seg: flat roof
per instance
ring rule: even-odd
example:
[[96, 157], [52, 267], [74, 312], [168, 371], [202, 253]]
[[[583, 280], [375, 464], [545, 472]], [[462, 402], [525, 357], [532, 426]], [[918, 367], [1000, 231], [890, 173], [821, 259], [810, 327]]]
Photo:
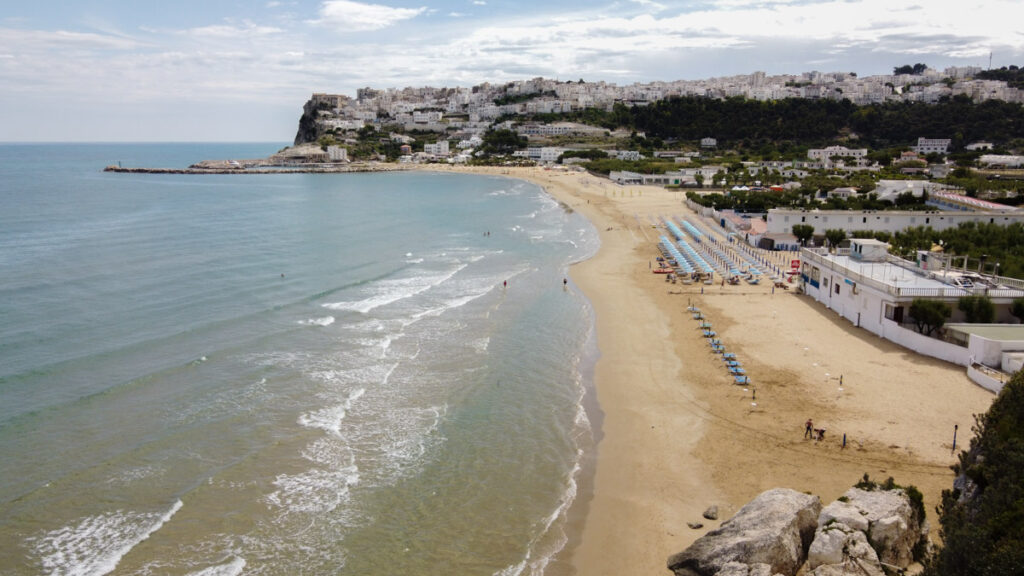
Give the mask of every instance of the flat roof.
[[948, 323], [943, 326], [948, 330], [955, 331], [967, 334], [974, 334], [991, 340], [1000, 341], [1024, 341], [1024, 324], [986, 324]]
[[887, 262], [866, 262], [843, 255], [829, 255], [825, 258], [830, 259], [840, 266], [850, 271], [884, 284], [902, 288], [951, 288], [950, 285], [914, 272], [904, 267]]

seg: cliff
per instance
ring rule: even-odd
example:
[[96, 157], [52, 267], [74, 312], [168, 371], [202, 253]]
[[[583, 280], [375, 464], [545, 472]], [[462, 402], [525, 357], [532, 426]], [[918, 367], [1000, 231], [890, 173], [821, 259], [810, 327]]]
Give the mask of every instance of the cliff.
[[322, 135], [322, 127], [316, 120], [319, 109], [317, 103], [311, 98], [303, 105], [303, 112], [299, 120], [298, 130], [294, 140], [294, 145], [316, 142], [318, 138]]

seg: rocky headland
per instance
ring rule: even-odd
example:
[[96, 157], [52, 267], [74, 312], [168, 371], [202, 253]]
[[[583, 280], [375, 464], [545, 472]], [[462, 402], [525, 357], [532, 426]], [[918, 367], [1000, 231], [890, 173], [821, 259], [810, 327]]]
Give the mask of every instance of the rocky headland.
[[919, 494], [914, 487], [902, 488], [890, 482], [879, 485], [866, 479], [823, 508], [818, 497], [789, 489], [777, 488], [760, 494], [719, 527], [698, 539], [687, 549], [668, 558], [667, 567], [677, 576], [794, 576], [799, 573], [817, 576], [828, 576], [852, 573], [868, 576], [882, 576], [886, 570], [903, 570], [924, 556], [929, 546], [929, 528]]

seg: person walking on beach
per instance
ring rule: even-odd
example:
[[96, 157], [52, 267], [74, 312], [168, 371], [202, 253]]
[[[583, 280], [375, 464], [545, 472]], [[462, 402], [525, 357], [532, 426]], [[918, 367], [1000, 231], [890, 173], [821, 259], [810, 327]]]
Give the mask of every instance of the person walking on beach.
[[805, 424], [805, 432], [804, 439], [809, 437], [813, 439], [814, 435], [814, 432], [812, 419], [809, 418]]

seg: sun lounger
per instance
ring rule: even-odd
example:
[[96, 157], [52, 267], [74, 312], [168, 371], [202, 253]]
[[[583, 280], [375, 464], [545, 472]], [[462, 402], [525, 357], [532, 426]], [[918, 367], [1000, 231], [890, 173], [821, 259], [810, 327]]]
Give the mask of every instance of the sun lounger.
[[749, 377], [745, 375], [738, 375], [734, 377], [734, 379], [736, 384], [748, 384], [749, 382]]
[[745, 374], [745, 370], [741, 367], [729, 367], [729, 371], [734, 375], [743, 375]]
[[709, 330], [705, 330], [703, 333], [704, 337], [709, 338], [713, 337], [717, 335], [716, 332]]
[[724, 358], [729, 359], [735, 359], [736, 357], [734, 353], [727, 353], [723, 355]]

